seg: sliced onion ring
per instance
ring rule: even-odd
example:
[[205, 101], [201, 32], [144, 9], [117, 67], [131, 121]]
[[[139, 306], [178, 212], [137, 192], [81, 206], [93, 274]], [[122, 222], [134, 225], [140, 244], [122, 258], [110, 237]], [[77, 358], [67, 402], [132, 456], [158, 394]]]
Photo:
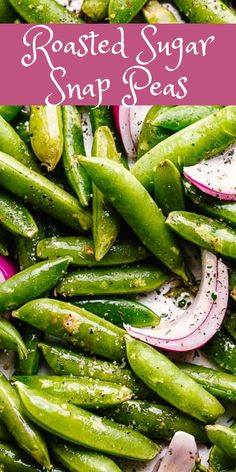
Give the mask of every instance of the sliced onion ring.
[[0, 283], [1, 283], [13, 276], [17, 272], [16, 268], [14, 264], [8, 257], [0, 256]]
[[152, 106], [146, 106], [142, 105], [140, 106], [134, 106], [130, 108], [130, 129], [133, 142], [137, 150], [140, 135], [143, 123], [146, 116], [151, 107]]
[[187, 433], [181, 431], [177, 431], [174, 435], [171, 441], [167, 452], [163, 459], [159, 468], [157, 472], [192, 472], [198, 458], [198, 451], [197, 446], [195, 440], [193, 436]]
[[118, 129], [122, 139], [125, 150], [127, 154], [128, 158], [133, 159], [136, 155], [136, 150], [134, 142], [133, 143], [130, 127], [130, 108], [129, 108], [122, 106], [113, 106], [113, 113], [115, 121], [117, 128]]

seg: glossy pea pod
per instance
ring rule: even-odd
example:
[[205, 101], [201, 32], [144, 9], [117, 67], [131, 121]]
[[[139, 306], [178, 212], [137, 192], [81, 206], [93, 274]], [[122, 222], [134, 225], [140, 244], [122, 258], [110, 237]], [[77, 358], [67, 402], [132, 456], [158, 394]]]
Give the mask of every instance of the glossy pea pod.
[[29, 23], [42, 24], [48, 23], [77, 24], [84, 23], [75, 13], [71, 12], [61, 5], [55, 0], [30, 0], [30, 4], [28, 0], [10, 0], [11, 5], [24, 20]]
[[190, 0], [174, 0], [174, 2], [181, 12], [188, 18], [191, 23], [228, 24], [236, 24], [236, 16], [233, 10], [227, 7], [225, 3], [220, 0], [197, 0], [193, 2]]
[[[92, 186], [93, 192], [92, 210], [93, 218], [92, 231], [95, 250], [95, 259], [98, 261], [102, 260], [103, 258], [111, 248], [116, 240], [120, 229], [120, 220], [115, 210], [105, 198], [105, 197], [98, 187], [93, 182]], [[92, 148], [92, 155], [98, 158], [102, 157], [105, 158], [120, 162], [119, 154], [116, 149], [115, 142], [109, 127], [101, 127], [96, 130], [94, 137]]]
[[41, 338], [41, 333], [36, 330], [32, 330], [32, 328], [24, 325], [22, 332], [22, 336], [27, 350], [26, 357], [25, 359], [18, 359], [18, 362], [16, 364], [16, 373], [22, 375], [35, 375], [38, 373], [40, 357], [40, 351], [38, 347], [38, 343], [40, 342]]
[[157, 167], [154, 180], [154, 198], [159, 208], [161, 208], [165, 216], [170, 212], [176, 210], [185, 210], [185, 205], [184, 194], [182, 184], [181, 175], [177, 168], [172, 162], [168, 160], [163, 160]]
[[0, 255], [3, 256], [8, 256], [9, 254], [9, 253], [8, 234], [6, 230], [2, 227], [0, 227]]
[[109, 0], [84, 0], [81, 9], [80, 14], [87, 20], [93, 23], [97, 22], [101, 22], [103, 20], [108, 16], [108, 12]]
[[131, 227], [145, 246], [172, 271], [187, 281], [188, 277], [186, 273], [185, 267], [181, 252], [177, 242], [173, 234], [166, 225], [164, 216], [162, 212], [157, 206], [154, 201], [145, 189], [133, 175], [121, 165], [115, 162], [103, 159], [91, 159], [81, 158], [81, 162], [84, 166], [93, 181], [122, 216]]
[[217, 220], [214, 220], [205, 216], [185, 211], [173, 211], [168, 216], [166, 222], [174, 232], [183, 238], [201, 247], [218, 254], [232, 258], [236, 258], [236, 231]]
[[58, 375], [70, 375], [87, 378], [96, 379], [107, 382], [113, 382], [120, 385], [124, 385], [133, 391], [136, 396], [142, 399], [151, 399], [153, 396], [152, 392], [143, 384], [139, 380], [132, 372], [132, 371], [122, 365], [94, 358], [89, 357], [79, 353], [77, 353], [59, 346], [54, 346], [40, 342], [39, 347], [42, 351], [45, 360], [54, 373]]
[[210, 394], [200, 385], [183, 372], [166, 357], [161, 353], [152, 347], [142, 342], [135, 340], [128, 336], [125, 337], [126, 343], [128, 361], [132, 369], [139, 378], [151, 389], [156, 392], [159, 396], [178, 409], [203, 422], [212, 422], [224, 413], [224, 409], [217, 399]]
[[133, 18], [137, 15], [142, 8], [146, 2], [145, 0], [133, 0], [129, 3], [128, 4], [126, 0], [110, 0], [109, 5], [108, 11], [109, 19], [110, 23], [120, 24], [129, 23], [131, 22]]
[[41, 434], [38, 430], [27, 418], [23, 409], [17, 393], [14, 388], [6, 378], [0, 373], [0, 417], [20, 447], [40, 464], [47, 469], [50, 470], [51, 466], [46, 444]]
[[[17, 447], [4, 443], [0, 442], [0, 463], [3, 468], [3, 472], [43, 472], [42, 468], [37, 466], [37, 464], [29, 458], [30, 457]], [[51, 472], [65, 472], [65, 469], [56, 466], [51, 469]]]
[[86, 409], [107, 408], [113, 407], [122, 403], [132, 398], [133, 394], [131, 390], [124, 386], [121, 386], [115, 383], [107, 382], [86, 378], [78, 378], [61, 376], [27, 375], [23, 376], [21, 375], [15, 377], [16, 380], [21, 382], [33, 389], [48, 393], [67, 402], [81, 407]]
[[38, 297], [53, 288], [66, 272], [69, 262], [69, 258], [60, 258], [52, 260], [38, 263], [16, 274], [4, 282], [0, 286], [0, 312], [2, 313], [8, 310], [11, 310], [22, 305], [28, 301]]
[[30, 388], [19, 382], [15, 382], [16, 387], [27, 415], [29, 417], [40, 426], [47, 431], [76, 444], [113, 455], [139, 460], [149, 460], [155, 457], [159, 451], [159, 447], [149, 439], [137, 432], [87, 411], [65, 402], [65, 401], [45, 393]]
[[[20, 111], [22, 107], [20, 106], [7, 106], [1, 105], [0, 108], [0, 114], [7, 122], [11, 122], [18, 114]], [[1, 0], [0, 3], [0, 5], [5, 1], [7, 0]], [[0, 11], [0, 15], [1, 17], [1, 13]], [[9, 7], [10, 9], [10, 4]]]
[[72, 265], [89, 267], [98, 266], [106, 266], [121, 265], [140, 261], [147, 258], [149, 254], [145, 247], [140, 244], [136, 241], [117, 241], [102, 259], [98, 262], [95, 258], [95, 250], [93, 240], [90, 238], [82, 236], [73, 236], [71, 237], [57, 237], [42, 239], [37, 246], [37, 256], [41, 259], [45, 259], [59, 257], [71, 257], [71, 261]]
[[62, 106], [62, 113], [64, 136], [64, 147], [62, 161], [65, 173], [69, 184], [76, 194], [80, 202], [84, 206], [88, 206], [91, 195], [91, 182], [85, 170], [80, 164], [78, 160], [78, 156], [85, 153], [83, 134], [79, 112], [75, 106]]
[[75, 347], [84, 349], [112, 360], [121, 361], [125, 358], [125, 347], [123, 338], [124, 334], [123, 330], [87, 311], [74, 306], [72, 304], [46, 298], [31, 301], [16, 311], [12, 313], [13, 317], [25, 322], [36, 328], [49, 334], [54, 335], [66, 341]]
[[4, 226], [7, 230], [14, 234], [22, 236], [26, 238], [32, 238], [38, 233], [38, 228], [32, 216], [24, 205], [20, 202], [11, 194], [4, 190], [0, 190], [0, 224]]
[[[235, 471], [235, 459], [234, 459], [227, 454], [224, 450], [219, 447], [215, 446], [213, 446], [210, 451], [209, 457], [209, 461], [210, 471], [213, 472], [220, 472], [224, 471], [227, 472], [231, 472]], [[236, 425], [235, 423], [231, 427], [232, 431], [236, 431]]]
[[161, 269], [153, 265], [139, 265], [141, 266], [129, 265], [131, 266], [103, 267], [87, 269], [88, 268], [82, 268], [65, 276], [57, 286], [54, 292], [56, 296], [66, 297], [108, 295], [115, 295], [143, 293], [150, 292], [157, 289], [165, 283], [169, 279], [169, 275]]
[[194, 436], [196, 440], [203, 443], [207, 442], [207, 437], [203, 425], [197, 421], [192, 419], [170, 406], [136, 400], [128, 400], [114, 409], [105, 411], [105, 415], [113, 419], [117, 422], [133, 428], [138, 431], [146, 435], [154, 440], [159, 439], [163, 439], [170, 440], [176, 431], [183, 431]]
[[0, 348], [3, 349], [9, 349], [17, 352], [18, 353], [18, 357], [22, 360], [26, 358], [27, 354], [27, 349], [21, 336], [17, 329], [7, 320], [3, 318], [0, 318]]
[[53, 171], [57, 165], [62, 155], [63, 149], [63, 133], [62, 112], [60, 106], [54, 106], [47, 105], [43, 106], [31, 106], [31, 110], [29, 122], [29, 128], [31, 144], [34, 152], [38, 159], [41, 161], [42, 165], [46, 167], [47, 171]]
[[144, 6], [142, 10], [143, 15], [147, 23], [152, 24], [170, 24], [177, 23], [177, 20], [174, 14], [159, 2], [160, 1], [154, 0], [149, 0]]
[[231, 337], [221, 330], [216, 333], [216, 334], [202, 349], [207, 356], [222, 368], [223, 368], [230, 372], [234, 375], [236, 375], [236, 345], [235, 341]]
[[208, 425], [206, 426], [206, 430], [209, 440], [219, 448], [223, 450], [228, 456], [233, 458], [236, 459], [236, 428], [231, 428], [218, 424], [214, 424], [216, 425]]
[[220, 152], [235, 141], [236, 133], [236, 106], [228, 106], [207, 116], [164, 140], [155, 146], [138, 160], [132, 168], [132, 173], [150, 192], [153, 188], [154, 177], [157, 165], [163, 160], [168, 159], [172, 161], [175, 165], [181, 169], [186, 165], [194, 165], [203, 159], [207, 159]]
[[160, 142], [164, 140], [172, 134], [173, 134], [173, 131], [158, 126], [154, 126], [155, 119], [159, 116], [159, 114], [163, 113], [165, 109], [172, 108], [170, 107], [152, 106], [148, 112], [145, 118], [141, 129], [140, 136], [138, 141], [137, 160], [149, 151]]
[[45, 177], [40, 175], [27, 167], [12, 157], [4, 153], [0, 152], [0, 161], [1, 185], [6, 188], [19, 197], [29, 203], [35, 208], [40, 208], [40, 210], [54, 217], [69, 227], [78, 231], [82, 228], [87, 231], [91, 226], [91, 216], [88, 210], [83, 208], [79, 203], [78, 200], [56, 185]]
[[40, 240], [44, 238], [45, 234], [44, 227], [40, 219], [37, 216], [34, 218], [37, 225], [38, 230], [37, 234], [32, 237], [31, 239], [20, 236], [15, 236], [14, 240], [17, 258], [20, 270], [24, 270], [38, 262], [36, 251], [37, 245]]

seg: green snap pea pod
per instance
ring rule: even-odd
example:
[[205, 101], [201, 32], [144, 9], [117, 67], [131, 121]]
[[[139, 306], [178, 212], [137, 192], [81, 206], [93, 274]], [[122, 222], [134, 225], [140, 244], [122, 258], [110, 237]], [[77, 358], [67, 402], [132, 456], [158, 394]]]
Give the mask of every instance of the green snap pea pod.
[[154, 458], [159, 451], [159, 447], [149, 439], [141, 434], [107, 419], [98, 416], [90, 412], [65, 402], [64, 400], [30, 388], [20, 382], [15, 382], [18, 391], [23, 405], [27, 415], [30, 418], [44, 429], [64, 439], [89, 448], [110, 454], [138, 460], [148, 460]]
[[170, 440], [176, 431], [184, 431], [194, 436], [197, 441], [202, 442], [207, 442], [207, 437], [203, 425], [195, 420], [192, 419], [169, 406], [134, 400], [129, 400], [116, 408], [105, 412], [106, 416], [113, 419], [117, 422], [131, 427], [153, 439], [165, 439]]
[[153, 106], [151, 107], [144, 120], [139, 139], [138, 143], [137, 156], [138, 159], [149, 151], [160, 142], [164, 140], [168, 137], [173, 133], [172, 131], [158, 126], [154, 126], [153, 124], [156, 118], [159, 114], [163, 113], [165, 109], [169, 109], [170, 107]]
[[91, 178], [98, 187], [131, 227], [145, 246], [171, 270], [182, 277], [185, 281], [188, 280], [186, 273], [182, 256], [176, 240], [166, 224], [164, 216], [144, 187], [140, 183], [132, 174], [121, 165], [106, 159], [96, 158], [89, 159], [81, 158], [81, 162], [85, 167]]
[[40, 352], [38, 346], [38, 344], [41, 339], [41, 333], [35, 330], [32, 330], [32, 328], [24, 325], [22, 332], [22, 336], [27, 349], [27, 353], [26, 358], [22, 360], [18, 360], [16, 367], [16, 373], [22, 375], [33, 375], [38, 373], [40, 356]]
[[213, 425], [207, 425], [206, 428], [207, 435], [211, 442], [224, 451], [228, 456], [233, 458], [236, 459], [236, 430], [233, 429], [228, 427], [217, 424]]
[[210, 451], [209, 458], [209, 472], [235, 472], [235, 463], [234, 459], [230, 457], [221, 449], [216, 446], [213, 446]]
[[81, 14], [89, 21], [93, 23], [98, 22], [100, 22], [105, 19], [108, 15], [108, 10], [109, 0], [84, 0], [84, 1], [81, 8]]
[[157, 115], [152, 122], [152, 125], [168, 129], [174, 132], [180, 131], [180, 130], [217, 111], [223, 107], [217, 106], [192, 106], [186, 105], [184, 106], [161, 107], [161, 112], [157, 114]]
[[0, 194], [0, 222], [7, 230], [11, 232], [25, 237], [26, 238], [32, 238], [37, 234], [38, 230], [37, 226], [33, 218], [29, 212], [24, 205], [20, 202], [11, 194], [1, 189]]
[[202, 366], [182, 362], [177, 364], [180, 369], [203, 386], [210, 393], [220, 399], [224, 400], [228, 400], [234, 402], [236, 401], [236, 379], [233, 375]]
[[57, 165], [62, 155], [63, 149], [63, 133], [62, 112], [60, 106], [51, 106], [47, 105], [45, 106], [31, 106], [31, 110], [29, 122], [29, 127], [31, 144], [35, 154], [42, 163], [42, 165], [46, 167], [47, 171], [53, 171]]
[[146, 21], [150, 24], [166, 24], [177, 23], [177, 20], [174, 14], [160, 3], [156, 0], [149, 0], [144, 7], [143, 6], [142, 12]]
[[[113, 245], [117, 238], [120, 227], [120, 220], [115, 210], [106, 200], [103, 194], [97, 186], [93, 182], [92, 186], [93, 192], [93, 201], [92, 205], [93, 211], [93, 220], [92, 231], [95, 249], [95, 260], [101, 261]], [[92, 155], [96, 157], [102, 157], [118, 162], [120, 161], [118, 152], [117, 152], [114, 139], [110, 130], [108, 127], [100, 127], [95, 131], [92, 149]]]
[[176, 366], [169, 359], [152, 347], [142, 342], [135, 340], [126, 335], [127, 358], [132, 369], [141, 380], [150, 388], [154, 391], [162, 398], [180, 410], [205, 423], [214, 421], [219, 416], [223, 414], [224, 410], [223, 406], [210, 394], [200, 385]]
[[72, 444], [66, 443], [56, 438], [51, 438], [50, 442], [50, 446], [53, 454], [56, 459], [66, 467], [68, 471], [75, 472], [117, 472], [121, 472], [121, 469], [108, 457], [96, 452], [87, 450]]
[[35, 219], [38, 229], [37, 234], [31, 239], [19, 236], [16, 236], [14, 239], [18, 262], [21, 270], [27, 269], [29, 267], [37, 263], [37, 259], [36, 250], [38, 242], [45, 237], [44, 227], [40, 219], [37, 216]]
[[112, 114], [110, 106], [100, 106], [98, 107], [89, 107], [89, 112], [93, 134], [95, 134], [96, 130], [101, 127], [104, 126], [108, 127], [111, 131], [114, 138], [117, 151], [120, 153], [120, 158], [123, 164], [127, 167], [127, 159], [125, 156], [125, 152], [123, 144], [119, 134], [116, 128]]
[[9, 254], [8, 237], [7, 231], [2, 227], [0, 227], [0, 255], [4, 256], [8, 256]]
[[229, 371], [234, 375], [236, 375], [236, 344], [232, 338], [222, 331], [218, 331], [212, 340], [208, 343], [202, 349], [207, 356], [221, 367]]
[[149, 399], [153, 397], [152, 392], [143, 384], [135, 376], [130, 370], [121, 365], [114, 363], [98, 359], [88, 357], [83, 355], [58, 346], [54, 346], [40, 342], [39, 347], [42, 351], [45, 360], [54, 373], [58, 375], [70, 375], [95, 379], [107, 382], [113, 382], [120, 385], [124, 385], [132, 390], [135, 394], [137, 396], [142, 399]]
[[134, 266], [111, 267], [105, 268], [103, 267], [88, 269], [83, 268], [64, 277], [55, 289], [55, 295], [64, 297], [85, 296], [109, 295], [130, 294], [150, 292], [157, 289], [169, 279], [169, 275], [159, 268], [155, 266], [147, 265]]
[[3, 422], [18, 444], [22, 449], [36, 460], [40, 464], [44, 467], [50, 470], [51, 466], [46, 444], [38, 429], [28, 420], [23, 409], [17, 393], [14, 388], [6, 378], [0, 373], [0, 417]]
[[109, 5], [108, 11], [109, 19], [110, 23], [122, 24], [126, 23], [130, 23], [132, 20], [139, 12], [142, 8], [146, 2], [145, 0], [133, 0], [129, 3], [128, 4], [126, 0], [110, 0]]
[[38, 297], [53, 288], [66, 272], [70, 259], [68, 258], [59, 258], [36, 264], [16, 274], [12, 277], [4, 282], [0, 286], [0, 313], [17, 308], [28, 301]]
[[41, 210], [54, 217], [71, 228], [80, 231], [82, 226], [85, 231], [91, 227], [91, 216], [88, 210], [83, 208], [75, 198], [46, 178], [31, 170], [7, 154], [0, 152], [0, 161], [1, 185], [11, 191], [16, 195], [28, 202], [34, 207]]
[[71, 302], [77, 306], [85, 309], [101, 317], [122, 328], [124, 323], [135, 327], [156, 326], [160, 323], [160, 317], [149, 308], [144, 305], [135, 301], [118, 299], [86, 299], [84, 300], [72, 300]]
[[228, 106], [196, 122], [164, 140], [158, 144], [145, 154], [135, 164], [132, 169], [132, 173], [148, 190], [152, 190], [156, 166], [162, 161], [166, 159], [170, 160], [176, 165], [181, 168], [187, 165], [189, 166], [195, 164], [203, 159], [209, 158], [223, 150], [228, 146], [235, 141], [236, 133], [236, 106]]
[[0, 347], [4, 349], [9, 349], [13, 350], [17, 352], [20, 359], [25, 359], [27, 354], [27, 349], [20, 334], [17, 330], [8, 320], [1, 318], [0, 319]]
[[82, 19], [72, 12], [71, 12], [61, 5], [55, 0], [30, 0], [30, 2], [27, 0], [10, 0], [11, 4], [17, 12], [26, 22], [31, 23], [41, 24], [48, 23], [54, 23], [73, 24], [84, 23]]
[[10, 4], [9, 0], [0, 0], [0, 23], [10, 23], [14, 21], [16, 17], [15, 11], [12, 8]]
[[103, 408], [112, 407], [132, 398], [133, 394], [131, 390], [126, 387], [114, 383], [91, 379], [56, 376], [42, 376], [30, 375], [28, 376], [17, 376], [15, 378], [29, 387], [52, 395], [62, 399], [67, 402], [71, 403], [86, 409], [94, 409], [99, 407]]
[[234, 12], [224, 3], [220, 0], [198, 0], [194, 1], [194, 3], [190, 0], [174, 0], [174, 2], [181, 12], [188, 18], [191, 23], [202, 23], [221, 24], [236, 23], [236, 16]]
[[[14, 440], [12, 436], [11, 436], [3, 422], [0, 419], [0, 443], [3, 442], [7, 442], [5, 443], [9, 444], [13, 442], [14, 442]], [[0, 459], [0, 463], [1, 465], [1, 461]]]
[[157, 204], [162, 210], [165, 215], [168, 215], [169, 212], [176, 210], [184, 210], [185, 208], [184, 194], [182, 184], [181, 175], [177, 168], [172, 162], [168, 160], [163, 160], [157, 167], [154, 180], [154, 198]]
[[41, 173], [40, 165], [38, 164], [37, 160], [24, 141], [20, 137], [11, 125], [0, 115], [0, 151], [8, 154], [24, 165], [29, 169], [32, 169], [38, 173]]
[[218, 218], [219, 220], [223, 220], [227, 223], [236, 228], [236, 203], [232, 202], [222, 201], [216, 198], [207, 195], [199, 190], [186, 179], [183, 179], [183, 183], [185, 192], [186, 192], [186, 196], [203, 210], [203, 212], [210, 216]]
[[82, 236], [73, 236], [71, 237], [56, 237], [40, 240], [37, 246], [37, 256], [42, 259], [70, 256], [72, 260], [72, 264], [76, 266], [88, 266], [86, 267], [100, 266], [121, 265], [139, 261], [147, 258], [149, 254], [145, 247], [133, 240], [123, 241], [117, 241], [107, 253], [100, 261], [96, 261], [95, 256], [95, 252], [93, 240], [90, 238]]
[[185, 211], [174, 211], [169, 214], [166, 222], [175, 232], [183, 238], [201, 247], [213, 252], [232, 258], [236, 258], [236, 231], [217, 220], [214, 220], [208, 217]]
[[125, 358], [125, 347], [123, 337], [125, 331], [83, 309], [77, 307], [69, 303], [59, 301], [45, 298], [31, 301], [12, 314], [16, 318], [29, 324], [49, 334], [55, 335], [59, 338], [63, 339], [75, 347], [84, 349], [112, 360], [121, 361]]
[[62, 160], [66, 176], [71, 187], [75, 192], [83, 206], [87, 206], [91, 196], [91, 182], [86, 172], [79, 162], [77, 157], [81, 154], [85, 154], [83, 135], [79, 112], [75, 106], [62, 106], [62, 112], [64, 135], [64, 148]]
[[26, 454], [20, 449], [18, 447], [7, 444], [4, 442], [0, 442], [0, 463], [3, 468], [2, 470], [5, 472], [42, 472], [42, 469], [38, 467], [36, 463], [31, 461], [28, 455]]
[[[8, 122], [12, 121], [20, 111], [22, 107], [20, 106], [5, 106], [1, 105], [0, 108], [0, 115]], [[0, 1], [0, 6], [1, 4], [1, 0]], [[7, 0], [2, 0], [5, 1]], [[0, 14], [1, 16], [1, 11]]]
[[231, 311], [229, 314], [228, 312], [224, 320], [224, 325], [228, 332], [236, 342], [236, 313]]

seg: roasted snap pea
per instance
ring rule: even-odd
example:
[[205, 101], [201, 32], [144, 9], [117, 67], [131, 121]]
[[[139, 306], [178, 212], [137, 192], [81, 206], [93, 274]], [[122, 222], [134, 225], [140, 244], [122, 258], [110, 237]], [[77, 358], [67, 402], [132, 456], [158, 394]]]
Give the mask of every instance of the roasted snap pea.
[[67, 402], [71, 403], [86, 409], [94, 409], [99, 407], [103, 408], [112, 407], [132, 398], [133, 394], [129, 388], [114, 383], [86, 378], [79, 378], [60, 376], [43, 376], [30, 375], [26, 376], [18, 376], [14, 378], [31, 388], [47, 393], [62, 399]]
[[46, 178], [31, 170], [15, 159], [8, 155], [0, 152], [0, 161], [1, 185], [11, 191], [16, 195], [28, 202], [35, 208], [39, 209], [54, 217], [71, 228], [80, 231], [82, 226], [85, 231], [91, 226], [91, 216], [87, 209], [84, 209], [75, 198]]
[[6, 349], [10, 349], [15, 351], [18, 353], [19, 359], [25, 359], [27, 355], [27, 349], [20, 334], [14, 326], [6, 319], [0, 318], [0, 348]]
[[147, 189], [151, 191], [153, 187], [154, 177], [157, 165], [162, 161], [166, 159], [170, 160], [179, 167], [194, 165], [203, 159], [209, 158], [223, 150], [228, 146], [235, 141], [236, 135], [236, 106], [229, 106], [211, 114], [162, 141], [145, 154], [136, 163], [132, 169], [132, 173]]
[[38, 242], [45, 237], [44, 226], [41, 221], [38, 217], [34, 217], [38, 230], [37, 234], [31, 238], [31, 239], [16, 235], [14, 239], [15, 246], [17, 257], [18, 263], [21, 270], [27, 269], [29, 267], [37, 263], [37, 259], [36, 250]]
[[109, 0], [84, 0], [81, 8], [81, 12], [80, 13], [89, 21], [93, 23], [98, 22], [100, 22], [105, 19], [108, 15], [108, 10]]
[[157, 204], [162, 210], [165, 215], [168, 215], [169, 212], [176, 210], [185, 210], [185, 205], [184, 194], [182, 184], [181, 175], [177, 168], [172, 162], [168, 160], [164, 160], [157, 166], [155, 175], [154, 180], [154, 198]]
[[47, 171], [53, 171], [57, 165], [62, 155], [63, 149], [63, 133], [62, 112], [60, 106], [51, 106], [47, 105], [45, 106], [31, 106], [31, 110], [29, 122], [30, 141], [34, 152], [37, 157], [42, 163], [42, 165], [46, 167]]
[[100, 417], [80, 408], [65, 402], [65, 401], [45, 393], [30, 388], [20, 382], [15, 382], [18, 391], [27, 416], [30, 418], [44, 429], [64, 439], [86, 447], [110, 454], [138, 460], [149, 460], [155, 457], [159, 451], [159, 447], [149, 439], [141, 434], [107, 419]]
[[224, 325], [229, 334], [233, 337], [232, 338], [236, 341], [236, 313], [232, 311], [229, 314], [228, 312], [226, 316], [224, 319]]
[[154, 126], [155, 119], [166, 109], [173, 108], [171, 107], [152, 106], [148, 112], [144, 120], [141, 130], [140, 136], [138, 142], [137, 157], [138, 159], [149, 151], [160, 142], [164, 140], [172, 134], [173, 134], [173, 131], [158, 126]]
[[212, 113], [217, 111], [223, 107], [217, 106], [199, 106], [185, 105], [183, 106], [175, 106], [161, 107], [160, 112], [156, 115], [152, 121], [153, 126], [161, 127], [175, 132], [179, 131], [203, 118], [204, 118]]
[[227, 455], [224, 451], [216, 446], [213, 446], [210, 451], [209, 458], [209, 472], [235, 472], [235, 460]]
[[207, 437], [203, 425], [180, 412], [169, 406], [159, 404], [133, 400], [129, 400], [120, 405], [116, 408], [105, 412], [108, 417], [113, 419], [117, 422], [131, 427], [153, 439], [165, 439], [170, 440], [176, 431], [184, 431], [194, 436], [197, 441], [202, 442], [207, 442]]
[[11, 194], [3, 190], [0, 190], [0, 224], [4, 226], [7, 230], [15, 234], [21, 235], [26, 238], [32, 238], [38, 233], [38, 228], [32, 216], [24, 205], [20, 202]]
[[[93, 192], [93, 203], [92, 201], [93, 217], [92, 231], [95, 250], [95, 259], [98, 261], [102, 260], [103, 258], [111, 248], [116, 240], [120, 229], [120, 220], [115, 210], [105, 198], [103, 194], [97, 186], [93, 182], [92, 186]], [[92, 148], [92, 155], [98, 158], [102, 156], [102, 157], [113, 160], [119, 163], [120, 161], [119, 155], [116, 149], [114, 138], [109, 128], [105, 126], [99, 128], [95, 131]]]
[[154, 0], [149, 0], [145, 5], [142, 10], [142, 12], [146, 21], [150, 24], [166, 24], [177, 23], [177, 20], [174, 14], [159, 2], [160, 1]]
[[51, 466], [46, 444], [41, 434], [38, 430], [27, 418], [23, 409], [17, 393], [14, 388], [6, 378], [0, 373], [0, 417], [20, 447], [40, 464], [47, 469], [50, 470]]
[[74, 24], [83, 23], [83, 21], [75, 14], [71, 12], [61, 5], [55, 0], [29, 0], [10, 0], [10, 2], [13, 7], [17, 12], [26, 22], [31, 23], [41, 24], [48, 23], [66, 23], [64, 24], [70, 23]]
[[69, 258], [57, 258], [57, 259], [41, 262], [18, 273], [7, 280], [0, 285], [0, 312], [14, 309], [22, 305], [28, 301], [38, 297], [54, 287], [66, 272], [69, 262]]
[[[11, 445], [7, 444], [3, 441], [4, 442], [0, 442], [0, 463], [2, 467], [3, 472], [42, 472], [42, 469], [38, 467], [36, 463], [31, 461], [28, 455], [26, 454], [20, 449], [16, 446]], [[53, 471], [54, 472], [54, 468]]]
[[103, 455], [96, 452], [87, 450], [75, 445], [74, 445], [61, 441], [57, 438], [51, 438], [50, 442], [50, 446], [53, 454], [56, 459], [66, 467], [68, 471], [75, 472], [121, 472], [121, 469], [109, 458]]
[[221, 330], [216, 333], [216, 334], [202, 349], [208, 357], [221, 367], [229, 371], [234, 375], [236, 375], [236, 344], [234, 340], [229, 336]]
[[4, 228], [0, 227], [0, 255], [4, 256], [8, 256], [9, 254], [8, 236], [8, 234], [6, 230]]
[[150, 292], [157, 289], [169, 279], [169, 275], [155, 265], [147, 265], [131, 266], [126, 266], [106, 268], [102, 267], [98, 268], [86, 269], [84, 268], [65, 276], [55, 289], [55, 295], [64, 297], [85, 296], [109, 295], [130, 294]]
[[185, 211], [173, 211], [168, 216], [166, 222], [172, 230], [185, 239], [201, 247], [213, 252], [232, 258], [236, 258], [236, 231], [221, 222], [202, 215]]
[[227, 7], [225, 3], [220, 0], [195, 0], [193, 3], [192, 0], [174, 0], [174, 2], [181, 12], [188, 18], [191, 23], [198, 23], [225, 24], [236, 23], [236, 16], [233, 10]]
[[[8, 106], [0, 105], [0, 115], [8, 122], [12, 121], [20, 111], [22, 107], [20, 106]], [[3, 2], [8, 1], [9, 0], [0, 0], [0, 18], [1, 16], [1, 6]], [[10, 6], [9, 7], [10, 9]]]
[[182, 256], [178, 244], [173, 235], [165, 223], [165, 219], [162, 213], [146, 190], [134, 176], [120, 164], [104, 159], [91, 158], [91, 159], [81, 158], [81, 162], [84, 166], [93, 181], [122, 216], [131, 227], [145, 246], [170, 269], [177, 274], [181, 276], [184, 280], [188, 279], [186, 273]]
[[67, 179], [71, 187], [75, 192], [80, 201], [83, 206], [87, 206], [89, 202], [92, 192], [90, 179], [84, 168], [80, 164], [78, 160], [78, 156], [85, 153], [82, 129], [79, 112], [75, 106], [62, 106], [62, 112], [64, 135], [64, 147], [62, 161]]
[[126, 0], [110, 0], [109, 5], [108, 11], [109, 19], [110, 23], [130, 23], [132, 20], [138, 13], [142, 8], [146, 2], [146, 0], [133, 0], [129, 3], [128, 4]]
[[18, 375], [33, 375], [38, 373], [40, 356], [40, 352], [38, 346], [38, 344], [41, 339], [41, 333], [35, 330], [28, 326], [24, 325], [23, 329], [21, 329], [24, 342], [27, 349], [26, 358], [21, 360], [19, 359], [16, 365], [16, 371]]
[[200, 385], [176, 366], [169, 359], [152, 347], [142, 342], [133, 339], [127, 335], [125, 336], [127, 351], [127, 355], [128, 361], [132, 369], [135, 373], [147, 386], [158, 394], [162, 398], [174, 406], [178, 409], [203, 422], [212, 422], [224, 413], [224, 408], [219, 402]]
[[39, 347], [42, 351], [45, 360], [54, 373], [58, 375], [70, 375], [95, 379], [107, 382], [113, 382], [120, 385], [124, 385], [132, 390], [136, 396], [142, 399], [149, 399], [153, 398], [153, 393], [132, 373], [133, 372], [122, 365], [98, 359], [88, 357], [82, 354], [71, 351], [62, 347], [49, 345], [50, 344], [40, 343]]
[[160, 322], [159, 316], [146, 306], [139, 303], [135, 301], [130, 300], [114, 299], [86, 299], [84, 300], [71, 300], [71, 303], [77, 306], [85, 309], [101, 317], [122, 328], [124, 324], [128, 324], [132, 326], [138, 327], [157, 326]]
[[115, 242], [109, 251], [100, 261], [96, 261], [95, 256], [95, 252], [93, 240], [90, 238], [82, 236], [74, 236], [70, 237], [57, 237], [42, 239], [37, 246], [37, 256], [41, 259], [60, 257], [64, 257], [68, 256], [71, 257], [71, 263], [76, 266], [85, 266], [89, 267], [98, 266], [110, 266], [121, 265], [140, 261], [147, 258], [149, 254], [145, 247], [141, 245], [138, 241], [130, 240], [123, 240]]
[[233, 458], [236, 459], [236, 429], [227, 427], [228, 426], [223, 426], [219, 424], [216, 424], [212, 425], [207, 425], [206, 428], [207, 435], [211, 442], [224, 451], [228, 456]]
[[203, 366], [186, 363], [177, 363], [178, 367], [184, 372], [199, 383], [210, 393], [216, 397], [223, 400], [228, 400], [232, 402], [236, 402], [236, 380], [235, 376], [209, 368]]
[[63, 339], [75, 347], [84, 349], [112, 360], [121, 361], [125, 358], [125, 347], [123, 337], [125, 331], [83, 309], [77, 307], [72, 304], [46, 298], [32, 301], [12, 313], [13, 317], [25, 322], [38, 329]]

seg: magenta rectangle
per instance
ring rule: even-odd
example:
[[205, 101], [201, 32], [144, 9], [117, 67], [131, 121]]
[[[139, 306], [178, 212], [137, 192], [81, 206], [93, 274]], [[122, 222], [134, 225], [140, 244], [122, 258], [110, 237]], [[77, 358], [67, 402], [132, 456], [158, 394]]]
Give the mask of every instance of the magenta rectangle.
[[235, 62], [236, 25], [188, 25], [184, 24], [168, 25], [149, 25], [143, 24], [121, 25], [54, 25], [0, 25], [0, 51], [1, 71], [0, 104], [46, 104], [108, 105], [121, 104], [126, 106], [160, 104], [173, 105], [182, 104], [236, 105], [235, 80], [236, 67]]

